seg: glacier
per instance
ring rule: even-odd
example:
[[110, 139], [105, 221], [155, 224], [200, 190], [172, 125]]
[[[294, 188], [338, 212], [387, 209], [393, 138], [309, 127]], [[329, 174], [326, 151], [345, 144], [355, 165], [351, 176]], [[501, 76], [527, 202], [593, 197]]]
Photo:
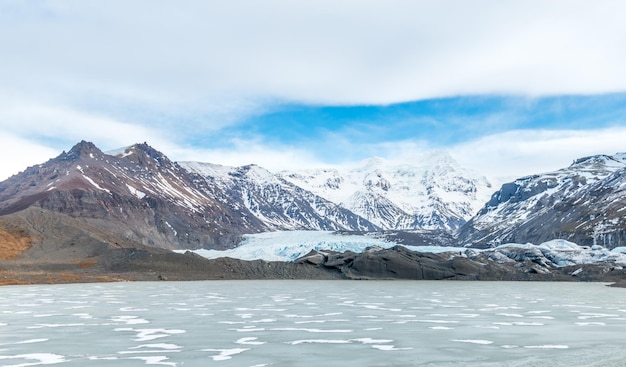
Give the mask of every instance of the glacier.
[[561, 239], [552, 240], [536, 245], [529, 243], [524, 244], [510, 243], [487, 249], [480, 249], [450, 246], [416, 246], [402, 245], [386, 239], [376, 232], [359, 234], [328, 231], [276, 231], [244, 235], [241, 243], [238, 247], [224, 251], [202, 249], [196, 250], [175, 250], [179, 253], [190, 251], [209, 259], [227, 257], [245, 260], [285, 261], [290, 262], [302, 257], [314, 250], [322, 252], [327, 251], [360, 253], [368, 250], [385, 249], [399, 245], [413, 251], [432, 253], [450, 253], [456, 256], [475, 257], [479, 254], [485, 254], [492, 260], [498, 262], [522, 261], [531, 259], [546, 266], [559, 267], [589, 264], [604, 262], [611, 263], [618, 267], [626, 267], [626, 247], [610, 250], [598, 245], [589, 247], [583, 246]]

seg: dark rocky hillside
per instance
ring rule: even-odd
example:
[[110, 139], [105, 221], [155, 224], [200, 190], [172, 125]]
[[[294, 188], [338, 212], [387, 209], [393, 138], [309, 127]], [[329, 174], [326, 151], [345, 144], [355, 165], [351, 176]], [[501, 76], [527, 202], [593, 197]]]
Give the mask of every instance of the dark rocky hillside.
[[148, 246], [173, 249], [210, 247], [219, 248], [232, 247], [237, 243], [241, 232], [253, 232], [264, 229], [263, 225], [253, 217], [234, 212], [227, 206], [215, 200], [208, 193], [211, 188], [203, 188], [193, 184], [193, 176], [159, 152], [143, 143], [129, 148], [119, 157], [104, 154], [91, 143], [81, 142], [65, 153], [41, 165], [30, 167], [23, 172], [0, 183], [0, 215], [8, 215], [32, 206], [68, 215], [96, 227], [110, 231], [127, 240], [138, 242]]
[[294, 262], [245, 261], [227, 258], [208, 260], [190, 252], [180, 254], [130, 241], [109, 230], [103, 229], [67, 215], [38, 208], [33, 207], [0, 217], [0, 285], [9, 284], [95, 282], [143, 280], [273, 279], [401, 279], [424, 280], [510, 280], [619, 281], [622, 277], [620, 271], [613, 271], [602, 265], [588, 265], [580, 276], [571, 276], [573, 268], [567, 268], [537, 271], [537, 264], [530, 262], [497, 263], [484, 256], [473, 258], [451, 254], [430, 254], [414, 252], [399, 246], [387, 250], [373, 249], [360, 254], [350, 253], [312, 253]]

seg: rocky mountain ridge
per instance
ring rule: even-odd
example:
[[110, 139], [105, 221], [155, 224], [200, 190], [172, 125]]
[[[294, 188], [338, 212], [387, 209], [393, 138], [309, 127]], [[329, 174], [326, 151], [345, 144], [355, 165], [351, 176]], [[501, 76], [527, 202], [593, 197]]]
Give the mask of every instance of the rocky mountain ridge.
[[503, 185], [477, 214], [460, 229], [458, 236], [462, 243], [484, 246], [492, 246], [504, 243], [539, 243], [553, 239], [565, 239], [585, 246], [600, 245], [610, 249], [626, 245], [626, 216], [624, 216], [626, 205], [626, 154], [617, 154], [612, 156], [600, 155], [581, 158], [576, 160], [568, 167], [556, 171], [524, 177]]
[[362, 217], [300, 187], [281, 179], [263, 168], [255, 165], [251, 165], [240, 167], [228, 167], [208, 163], [192, 162], [181, 162], [181, 166], [200, 177], [204, 184], [208, 187], [212, 187], [219, 195], [214, 198], [229, 205], [234, 208], [247, 211], [265, 225], [267, 231], [284, 230], [339, 230], [362, 231], [376, 231], [380, 228]]
[[625, 244], [624, 229], [626, 224], [621, 215], [626, 199], [623, 191], [626, 154], [600, 155], [578, 159], [569, 167], [557, 171], [524, 177], [501, 186], [479, 211], [479, 203], [491, 187], [487, 180], [460, 168], [447, 154], [439, 152], [425, 158], [414, 166], [394, 166], [377, 157], [352, 170], [309, 170], [274, 174], [258, 166], [229, 167], [199, 162], [174, 162], [144, 142], [106, 155], [91, 143], [83, 141], [57, 157], [27, 170], [0, 183], [0, 217], [33, 206], [65, 214], [123, 234], [126, 238], [150, 246], [172, 249], [223, 249], [237, 246], [242, 234], [282, 230], [382, 231], [383, 235], [407, 245], [423, 245], [491, 247], [507, 242], [540, 243], [553, 239], [564, 239], [584, 245], [598, 244], [611, 248]]
[[[347, 278], [562, 280], [618, 280], [623, 278], [622, 252], [605, 250], [625, 245], [626, 154], [580, 158], [566, 169], [521, 178], [501, 186], [473, 218], [465, 209], [475, 207], [482, 186], [479, 178], [466, 178], [445, 157], [435, 164], [418, 167], [387, 167], [378, 159], [352, 172], [327, 171], [273, 174], [257, 166], [230, 167], [194, 162], [176, 163], [146, 144], [137, 144], [108, 155], [84, 140], [59, 156], [0, 182], [0, 285], [5, 278], [48, 283], [48, 274], [57, 274], [56, 282], [116, 280], [111, 274], [121, 274], [119, 279], [162, 279], [278, 278], [293, 277], [334, 279]], [[331, 255], [326, 252], [273, 266], [265, 260], [205, 259], [192, 253], [176, 254], [169, 249], [228, 249], [238, 246], [244, 234], [293, 229], [337, 231], [337, 235], [375, 232], [378, 239], [408, 246], [440, 246], [493, 247], [493, 251], [452, 250], [430, 255], [400, 247]], [[497, 246], [507, 242], [538, 243], [562, 238], [577, 243], [558, 246], [559, 256], [547, 245]], [[560, 262], [568, 256], [580, 257], [583, 252], [595, 261]], [[416, 197], [425, 202], [412, 214]], [[383, 230], [415, 225], [417, 229]], [[408, 201], [399, 200], [405, 192]]]
[[32, 206], [64, 214], [121, 234], [129, 240], [136, 241], [148, 246], [167, 248], [196, 248], [207, 247], [222, 248], [235, 246], [242, 231], [251, 232], [265, 230], [264, 225], [252, 216], [242, 216], [223, 203], [214, 199], [210, 187], [203, 187], [194, 183], [195, 177], [162, 154], [146, 144], [140, 144], [127, 148], [119, 157], [105, 154], [92, 144], [82, 141], [70, 150], [40, 165], [30, 167], [23, 172], [0, 183], [0, 215], [11, 214]]

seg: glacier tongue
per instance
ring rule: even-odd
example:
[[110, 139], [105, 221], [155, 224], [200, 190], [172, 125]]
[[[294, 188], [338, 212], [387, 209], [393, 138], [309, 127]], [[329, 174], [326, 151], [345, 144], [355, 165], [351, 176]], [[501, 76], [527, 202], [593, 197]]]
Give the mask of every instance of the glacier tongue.
[[[191, 251], [197, 254], [210, 259], [225, 257], [235, 258], [243, 260], [287, 261], [293, 261], [308, 254], [311, 250], [361, 253], [370, 248], [390, 248], [399, 244], [386, 240], [374, 233], [358, 234], [345, 234], [329, 231], [277, 231], [246, 235], [238, 248], [221, 251], [201, 249]], [[509, 243], [493, 248], [483, 250], [461, 247], [427, 246], [411, 246], [401, 245], [413, 251], [421, 252], [440, 253], [450, 252], [456, 256], [466, 256], [472, 258], [482, 253], [494, 262], [523, 262], [529, 260], [540, 263], [547, 267], [558, 267], [608, 262], [621, 267], [626, 266], [626, 248], [615, 249], [611, 251], [601, 246], [585, 247], [563, 240], [551, 240], [538, 245]], [[183, 253], [185, 249], [175, 251]]]
[[330, 231], [277, 231], [257, 234], [245, 235], [240, 247], [224, 251], [208, 250], [203, 249], [192, 251], [208, 259], [223, 257], [229, 257], [245, 260], [292, 261], [307, 254], [312, 250], [328, 250], [341, 252], [350, 251], [361, 253], [368, 247], [375, 246], [386, 248], [392, 247], [397, 244], [367, 235], [345, 235]]
[[[191, 251], [197, 254], [210, 259], [228, 257], [244, 260], [289, 261], [293, 261], [307, 254], [313, 250], [322, 251], [328, 251], [361, 253], [370, 248], [390, 248], [399, 244], [380, 237], [376, 233], [356, 234], [346, 234], [330, 231], [278, 231], [244, 235], [241, 244], [236, 248], [222, 251], [201, 249]], [[403, 246], [414, 251], [439, 253], [443, 252], [465, 250], [463, 248], [439, 246]], [[184, 253], [186, 250], [178, 250], [175, 252]]]

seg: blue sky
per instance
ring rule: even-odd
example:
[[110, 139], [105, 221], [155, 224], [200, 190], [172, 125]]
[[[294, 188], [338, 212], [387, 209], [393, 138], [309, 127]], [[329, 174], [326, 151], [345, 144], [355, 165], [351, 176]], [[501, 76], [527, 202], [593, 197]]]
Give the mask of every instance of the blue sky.
[[443, 147], [488, 135], [516, 129], [530, 130], [535, 129], [570, 129], [579, 130], [619, 126], [626, 114], [626, 94], [575, 96], [557, 96], [534, 98], [495, 95], [440, 98], [386, 105], [330, 106], [302, 105], [289, 104], [276, 106], [274, 110], [256, 116], [252, 116], [224, 132], [236, 137], [248, 133], [262, 135], [269, 140], [275, 139], [279, 144], [293, 141], [301, 144], [314, 144], [326, 136], [335, 134], [350, 135], [358, 143], [375, 143], [381, 141], [402, 141], [410, 137], [417, 140], [432, 141], [432, 145]]
[[91, 140], [104, 151], [145, 141], [177, 160], [194, 160], [233, 165], [256, 163], [272, 170], [351, 165], [375, 155], [397, 163], [415, 163], [416, 157], [431, 150], [445, 149], [461, 164], [489, 176], [518, 176], [561, 168], [580, 156], [626, 151], [626, 47], [625, 3], [616, 0], [568, 1], [566, 10], [562, 1], [421, 0], [292, 2], [286, 0], [242, 1], [184, 0], [175, 4], [164, 0], [94, 1], [65, 0], [20, 2], [0, 0], [0, 150], [0, 180], [59, 154], [81, 140]]

